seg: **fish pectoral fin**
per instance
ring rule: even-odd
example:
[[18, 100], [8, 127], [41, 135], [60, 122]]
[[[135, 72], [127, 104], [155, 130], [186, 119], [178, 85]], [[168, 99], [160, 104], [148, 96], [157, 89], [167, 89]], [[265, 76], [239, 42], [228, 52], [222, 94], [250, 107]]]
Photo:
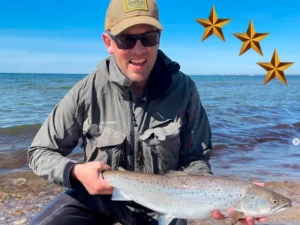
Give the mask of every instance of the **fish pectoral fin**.
[[232, 218], [236, 220], [237, 221], [244, 216], [244, 213], [239, 211], [236, 211], [233, 216]]
[[185, 176], [190, 175], [186, 173], [181, 171], [169, 170], [171, 171], [169, 171], [163, 175], [170, 176]]
[[132, 201], [132, 199], [127, 195], [123, 192], [118, 189], [114, 188], [112, 196], [112, 199], [110, 200], [117, 201]]
[[235, 225], [239, 223], [239, 219], [243, 218], [244, 214], [245, 213], [238, 211], [234, 211], [236, 212], [230, 213], [230, 214], [225, 220], [226, 222], [232, 224], [230, 225]]
[[158, 225], [169, 225], [174, 218], [174, 217], [171, 216], [166, 214], [161, 214], [163, 215], [158, 216]]

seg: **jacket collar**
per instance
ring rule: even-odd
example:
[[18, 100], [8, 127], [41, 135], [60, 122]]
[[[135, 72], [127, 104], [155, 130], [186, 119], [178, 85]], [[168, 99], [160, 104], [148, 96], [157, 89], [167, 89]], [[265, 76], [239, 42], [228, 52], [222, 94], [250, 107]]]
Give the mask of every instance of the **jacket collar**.
[[109, 77], [110, 81], [117, 84], [121, 86], [128, 87], [132, 85], [130, 84], [134, 83], [122, 73], [117, 64], [114, 56], [111, 56], [109, 59], [109, 72], [110, 76]]
[[[173, 61], [169, 58], [159, 49], [158, 52], [156, 61], [149, 77], [145, 99], [149, 101], [157, 99], [163, 96], [169, 89], [172, 83], [172, 75], [180, 70], [180, 66], [178, 63]], [[106, 68], [105, 69], [109, 75], [109, 81], [116, 85], [121, 92], [125, 93], [129, 90], [131, 85], [133, 82], [122, 73], [119, 68], [115, 60], [114, 56], [109, 56], [105, 61]]]
[[180, 65], [176, 62], [173, 61], [164, 54], [163, 51], [159, 50], [158, 49], [158, 53], [155, 65], [154, 66], [149, 78], [147, 93], [146, 98], [148, 100], [154, 100], [159, 98], [163, 96], [169, 89], [172, 83], [172, 75], [180, 70]]

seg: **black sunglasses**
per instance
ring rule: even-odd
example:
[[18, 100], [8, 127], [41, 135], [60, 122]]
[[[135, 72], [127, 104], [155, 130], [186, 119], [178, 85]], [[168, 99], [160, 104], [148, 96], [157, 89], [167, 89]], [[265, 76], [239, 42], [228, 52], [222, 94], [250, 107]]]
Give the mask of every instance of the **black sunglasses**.
[[116, 43], [119, 49], [133, 49], [136, 44], [137, 40], [141, 40], [140, 41], [144, 47], [150, 47], [156, 45], [159, 41], [161, 32], [158, 30], [154, 31], [152, 31], [141, 34], [133, 35], [127, 34], [123, 34], [114, 36], [110, 34], [109, 35]]

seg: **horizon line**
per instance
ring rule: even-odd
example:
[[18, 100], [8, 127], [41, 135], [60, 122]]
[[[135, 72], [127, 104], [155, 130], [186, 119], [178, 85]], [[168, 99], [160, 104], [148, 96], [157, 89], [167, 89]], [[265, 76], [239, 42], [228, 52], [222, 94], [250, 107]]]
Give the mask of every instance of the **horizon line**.
[[[56, 73], [52, 72], [0, 72], [0, 74], [29, 74], [27, 75], [32, 74], [49, 75], [87, 75], [91, 73], [92, 72], [86, 73], [70, 73], [62, 72], [63, 73], [54, 72]], [[214, 74], [191, 74], [183, 73], [189, 76], [266, 76], [266, 74], [254, 74], [250, 73], [244, 74]], [[300, 76], [300, 72], [299, 74], [285, 74], [285, 76]]]

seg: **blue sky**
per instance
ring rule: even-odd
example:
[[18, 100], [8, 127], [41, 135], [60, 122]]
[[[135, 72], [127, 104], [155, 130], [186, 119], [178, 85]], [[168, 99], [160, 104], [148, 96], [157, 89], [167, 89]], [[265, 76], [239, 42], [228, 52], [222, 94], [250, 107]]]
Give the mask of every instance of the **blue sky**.
[[[276, 1], [262, 0], [242, 1], [238, 0], [226, 1], [222, 0], [210, 1], [191, 0], [183, 1], [157, 0], [160, 10], [161, 21], [164, 27], [160, 47], [170, 58], [180, 63], [182, 71], [189, 75], [216, 74], [265, 74], [265, 70], [256, 64], [256, 62], [270, 62], [275, 47], [278, 52], [280, 61], [295, 63], [286, 70], [284, 74], [300, 74], [300, 2], [296, 0], [280, 0]], [[71, 1], [67, 0], [61, 1], [17, 0], [1, 1], [0, 12], [0, 72], [31, 72], [54, 73], [88, 73], [92, 71], [100, 60], [108, 55], [101, 38], [104, 27], [105, 12], [110, 0]], [[226, 43], [214, 35], [202, 42], [201, 40], [204, 30], [203, 26], [196, 22], [195, 18], [208, 18], [213, 4], [215, 6], [218, 17], [232, 19], [223, 29]], [[251, 19], [257, 33], [271, 33], [260, 42], [264, 56], [260, 55], [251, 49], [241, 56], [238, 54], [243, 43], [232, 34], [234, 33], [245, 33]]]

